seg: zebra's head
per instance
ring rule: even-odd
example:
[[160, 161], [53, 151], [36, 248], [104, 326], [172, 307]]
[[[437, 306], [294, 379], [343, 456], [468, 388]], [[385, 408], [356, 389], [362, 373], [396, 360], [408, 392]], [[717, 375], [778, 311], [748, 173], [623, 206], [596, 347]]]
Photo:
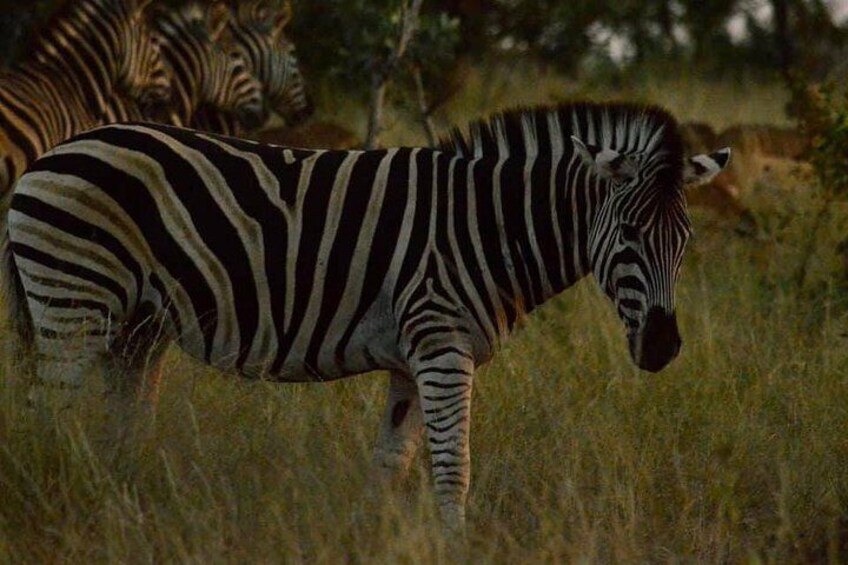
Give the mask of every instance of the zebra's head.
[[[247, 130], [259, 129], [267, 120], [268, 114], [264, 99], [262, 84], [251, 74], [248, 64], [240, 50], [230, 48], [227, 53], [226, 64], [221, 58], [219, 68], [213, 70], [220, 78], [211, 80], [215, 87], [210, 94], [210, 101], [213, 106], [233, 113]], [[216, 87], [221, 84], [221, 88]]]
[[649, 140], [641, 150], [627, 150], [609, 146], [601, 140], [599, 145], [586, 143], [578, 137], [571, 136], [576, 152], [592, 174], [606, 181], [607, 196], [601, 200], [590, 229], [588, 247], [591, 268], [600, 286], [615, 305], [618, 314], [627, 328], [631, 357], [641, 369], [656, 372], [663, 368], [677, 356], [682, 343], [677, 324], [675, 308], [675, 287], [678, 279], [685, 247], [691, 233], [683, 185], [707, 182], [728, 164], [730, 149], [683, 159], [680, 143], [670, 149], [657, 140], [661, 134], [642, 137]]
[[154, 107], [168, 104], [171, 98], [171, 79], [170, 70], [164, 61], [162, 54], [162, 41], [153, 31], [146, 16], [146, 10], [152, 0], [109, 0], [113, 13], [121, 25], [117, 28], [120, 36], [114, 38], [117, 42], [119, 56], [118, 65], [119, 88], [129, 96], [139, 101], [143, 106]]
[[197, 2], [189, 2], [177, 10], [162, 10], [156, 20], [156, 28], [165, 39], [167, 58], [173, 67], [178, 96], [187, 99], [179, 102], [193, 111], [202, 105], [233, 114], [248, 128], [256, 127], [265, 121], [266, 117], [262, 86], [250, 73], [247, 62], [228, 34], [230, 12], [226, 5], [220, 2], [204, 5]]
[[234, 39], [241, 46], [253, 74], [263, 86], [264, 95], [272, 110], [281, 115], [289, 125], [297, 125], [312, 115], [314, 108], [307, 92], [305, 83], [295, 51], [295, 45], [286, 37], [284, 30], [291, 18], [290, 2], [284, 2], [280, 7], [267, 0], [249, 0], [235, 3], [233, 7], [235, 17], [231, 27]]

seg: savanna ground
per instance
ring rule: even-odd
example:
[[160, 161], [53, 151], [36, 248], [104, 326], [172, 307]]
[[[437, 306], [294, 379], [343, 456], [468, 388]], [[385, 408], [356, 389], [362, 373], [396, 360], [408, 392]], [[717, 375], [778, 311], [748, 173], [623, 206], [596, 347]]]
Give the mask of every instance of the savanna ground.
[[[468, 562], [798, 562], [848, 559], [848, 331], [846, 290], [838, 285], [836, 244], [848, 231], [839, 209], [811, 236], [818, 196], [809, 179], [789, 165], [762, 175], [742, 197], [761, 217], [764, 232], [758, 239], [737, 237], [729, 222], [703, 210], [692, 210], [696, 233], [690, 245], [679, 290], [678, 309], [685, 346], [679, 359], [659, 375], [640, 373], [629, 360], [624, 333], [609, 304], [589, 278], [532, 316], [475, 382], [472, 436], [473, 475], [469, 503]], [[429, 489], [425, 450], [406, 486], [377, 502], [369, 494], [369, 463], [383, 404], [387, 376], [376, 374], [331, 384], [277, 385], [221, 377], [174, 352], [170, 353], [153, 437], [132, 451], [118, 453], [103, 440], [103, 401], [93, 396], [54, 427], [37, 418], [24, 406], [25, 389], [11, 367], [0, 381], [0, 549], [1, 562], [448, 562], [459, 558], [441, 536]], [[471, 73], [461, 94], [443, 111], [443, 120], [461, 123], [504, 106], [551, 102], [572, 96], [616, 97], [661, 103], [684, 119], [704, 120], [719, 128], [738, 122], [783, 123], [786, 95], [778, 86], [708, 81], [680, 75], [620, 89], [576, 84], [517, 65], [512, 69]], [[419, 144], [423, 135], [410, 117], [395, 111], [383, 140], [386, 144]], [[364, 111], [322, 94], [325, 116], [364, 128]], [[800, 286], [796, 274], [808, 255], [808, 274]]]

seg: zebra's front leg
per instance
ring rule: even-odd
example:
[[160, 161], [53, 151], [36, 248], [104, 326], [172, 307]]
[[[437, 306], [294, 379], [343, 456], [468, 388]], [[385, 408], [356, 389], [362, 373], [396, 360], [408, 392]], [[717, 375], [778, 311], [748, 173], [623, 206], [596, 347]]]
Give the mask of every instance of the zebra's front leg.
[[470, 355], [449, 348], [443, 356], [428, 357], [426, 361], [419, 361], [414, 365], [424, 424], [426, 428], [431, 459], [432, 477], [436, 499], [445, 525], [453, 533], [464, 534], [465, 524], [465, 505], [470, 482], [470, 446], [469, 442], [472, 390], [474, 366]]
[[381, 424], [380, 434], [374, 454], [374, 467], [381, 484], [391, 484], [400, 482], [405, 478], [421, 441], [423, 429], [418, 389], [414, 379], [407, 374], [392, 371], [390, 375], [388, 396]]

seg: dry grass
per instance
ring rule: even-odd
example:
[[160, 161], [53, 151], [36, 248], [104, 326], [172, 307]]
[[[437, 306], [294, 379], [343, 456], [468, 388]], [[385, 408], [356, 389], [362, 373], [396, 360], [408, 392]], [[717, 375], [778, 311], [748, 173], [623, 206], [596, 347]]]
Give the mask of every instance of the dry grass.
[[[778, 201], [783, 220], [767, 227], [768, 242], [742, 241], [695, 213], [696, 236], [687, 258], [678, 303], [685, 346], [680, 359], [660, 375], [641, 374], [631, 366], [618, 320], [589, 279], [536, 313], [476, 381], [472, 441], [473, 464], [468, 555], [461, 556], [443, 542], [435, 519], [423, 455], [405, 489], [383, 497], [369, 495], [369, 460], [383, 401], [385, 376], [376, 375], [325, 385], [272, 385], [224, 378], [172, 353], [153, 438], [129, 452], [118, 452], [104, 441], [102, 406], [97, 398], [87, 399], [55, 427], [35, 417], [23, 404], [23, 386], [10, 374], [0, 383], [0, 562], [342, 562], [643, 562], [647, 561], [776, 562], [848, 559], [848, 328], [842, 295], [830, 279], [834, 257], [821, 253], [803, 290], [791, 283], [816, 202], [813, 194], [786, 191], [783, 200], [764, 195], [760, 209], [773, 211]], [[828, 250], [839, 233], [840, 224], [828, 223], [817, 249]], [[697, 86], [680, 85], [671, 98], [686, 101], [680, 90], [698, 91]], [[780, 98], [779, 93], [752, 107], [762, 108]], [[703, 100], [715, 100], [725, 94], [703, 94]]]

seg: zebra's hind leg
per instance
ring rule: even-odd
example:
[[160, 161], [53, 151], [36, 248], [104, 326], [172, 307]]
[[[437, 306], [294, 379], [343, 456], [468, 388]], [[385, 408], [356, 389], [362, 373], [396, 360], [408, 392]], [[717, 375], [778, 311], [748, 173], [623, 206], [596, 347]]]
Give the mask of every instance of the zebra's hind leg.
[[399, 482], [405, 478], [423, 436], [423, 425], [417, 385], [410, 376], [399, 372], [391, 372], [390, 377], [389, 392], [381, 424], [381, 429], [373, 460], [375, 472], [382, 484]]
[[163, 357], [169, 343], [164, 320], [151, 302], [142, 302], [132, 319], [125, 323], [110, 348], [105, 364], [106, 395], [111, 424], [122, 439], [149, 431], [154, 421], [155, 411], [158, 400], [158, 390], [161, 379]]

